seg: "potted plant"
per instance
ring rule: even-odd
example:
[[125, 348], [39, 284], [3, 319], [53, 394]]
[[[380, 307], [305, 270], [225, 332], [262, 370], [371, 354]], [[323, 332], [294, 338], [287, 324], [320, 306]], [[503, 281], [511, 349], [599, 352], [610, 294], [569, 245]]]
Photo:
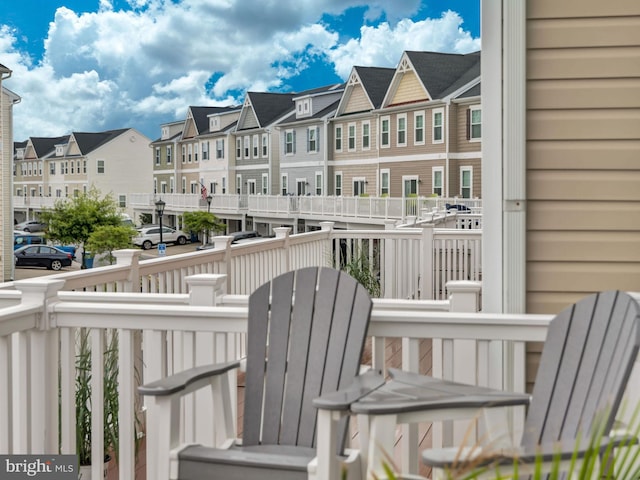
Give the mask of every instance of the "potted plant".
[[[91, 395], [92, 388], [91, 355], [91, 347], [88, 329], [79, 329], [77, 335], [76, 350], [76, 394], [75, 398], [76, 410], [76, 446], [80, 470], [80, 479], [85, 480], [90, 479], [90, 470], [92, 451], [91, 436], [92, 432], [91, 415], [92, 408]], [[106, 478], [107, 465], [112, 455], [117, 454], [118, 448], [118, 340], [116, 331], [105, 332], [104, 371], [104, 462], [104, 477]]]

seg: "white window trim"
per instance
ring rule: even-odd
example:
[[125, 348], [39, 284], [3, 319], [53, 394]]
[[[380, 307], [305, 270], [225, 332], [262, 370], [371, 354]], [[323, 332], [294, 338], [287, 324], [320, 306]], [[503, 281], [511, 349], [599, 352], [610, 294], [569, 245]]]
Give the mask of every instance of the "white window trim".
[[[321, 171], [316, 171], [314, 175], [314, 195], [322, 196], [324, 191], [323, 180], [323, 172]], [[318, 190], [320, 190], [320, 193], [318, 193]], [[318, 178], [319, 180], [319, 185], [318, 182]]]
[[[336, 152], [341, 152], [343, 151], [344, 143], [344, 129], [342, 124], [340, 125], [335, 125], [334, 130], [334, 148]], [[340, 131], [340, 148], [336, 148], [337, 134], [338, 131]]]
[[[398, 114], [396, 117], [396, 147], [403, 147], [407, 146], [407, 117], [406, 113], [402, 114]], [[400, 131], [400, 120], [404, 120], [404, 142], [399, 141], [401, 129]]]
[[407, 199], [405, 192], [405, 184], [407, 181], [411, 181], [415, 180], [416, 184], [416, 195], [420, 196], [419, 195], [419, 187], [420, 183], [419, 176], [417, 175], [406, 175], [402, 176], [402, 196]]
[[[463, 172], [468, 171], [470, 172], [469, 198], [473, 198], [473, 166], [460, 166], [459, 196], [462, 198], [463, 196]], [[468, 197], [463, 197], [466, 198]]]
[[[414, 145], [424, 145], [426, 141], [425, 137], [426, 125], [425, 118], [426, 120], [425, 111], [415, 111], [414, 114], [414, 120], [413, 124], [414, 128], [414, 134], [413, 138], [414, 142]], [[417, 142], [416, 138], [417, 124], [417, 118], [421, 115], [423, 120], [422, 123], [422, 140]]]
[[252, 146], [252, 157], [255, 158], [259, 158], [260, 154], [259, 135], [255, 134], [257, 135], [253, 135], [252, 140], [253, 145]]
[[367, 182], [366, 177], [362, 176], [358, 177], [353, 177], [352, 180], [352, 192], [354, 196], [356, 196], [355, 191], [356, 190], [355, 185], [357, 183], [362, 183], [363, 185], [363, 191], [359, 192], [358, 196], [367, 193]]
[[[295, 139], [294, 130], [290, 129], [285, 131], [284, 156], [293, 156], [295, 153]], [[287, 152], [287, 147], [290, 143], [286, 140], [289, 134], [291, 135], [291, 152]]]
[[241, 174], [237, 174], [236, 177], [236, 192], [237, 194], [241, 194], [242, 192], [242, 176]]
[[438, 196], [444, 196], [445, 190], [444, 186], [445, 182], [444, 175], [444, 168], [443, 166], [439, 166], [437, 167], [432, 167], [432, 186], [431, 190], [432, 194], [435, 194], [436, 185], [435, 184], [435, 177], [436, 172], [440, 172], [441, 173], [441, 177], [442, 185], [438, 188], [440, 188], [441, 192]]
[[379, 190], [381, 197], [385, 193], [382, 191], [383, 187], [383, 175], [385, 174], [387, 175], [388, 183], [387, 187], [388, 191], [386, 194], [388, 197], [390, 194], [390, 169], [380, 169], [379, 180], [380, 184], [379, 185]]
[[289, 191], [288, 186], [288, 173], [282, 173], [281, 176], [281, 190], [280, 190], [282, 195], [288, 195]]
[[267, 133], [263, 133], [262, 135], [261, 154], [263, 158], [269, 157], [268, 156], [268, 135]]
[[[299, 177], [301, 178], [296, 178], [296, 195], [306, 195], [308, 192], [308, 179], [305, 177]], [[300, 183], [301, 184], [303, 185], [302, 191], [303, 189], [303, 193], [301, 194], [298, 192]]]
[[481, 119], [480, 123], [481, 133], [482, 131], [482, 109], [480, 105], [474, 105], [469, 107], [469, 126], [468, 124], [469, 132], [468, 131], [469, 138], [469, 142], [475, 143], [477, 142], [481, 142], [482, 138], [482, 134], [478, 137], [473, 137], [472, 133], [473, 129], [472, 128], [473, 124], [472, 120], [474, 111], [480, 111]]
[[249, 136], [244, 136], [243, 139], [243, 158], [248, 159], [250, 158], [251, 154], [251, 137]]
[[[381, 116], [380, 119], [379, 138], [380, 138], [379, 142], [380, 148], [390, 148], [391, 144], [391, 129], [390, 116]], [[387, 135], [388, 136], [386, 145], [383, 141], [383, 136], [384, 132], [382, 127], [385, 120], [388, 126]]]
[[265, 195], [269, 195], [269, 188], [268, 173], [262, 173], [262, 178], [261, 193]]
[[[247, 182], [247, 192], [248, 196], [250, 194], [254, 195], [258, 192], [257, 187], [257, 183], [255, 179], [248, 179]], [[253, 191], [253, 193], [249, 193]]]
[[[334, 195], [337, 196], [343, 196], [344, 190], [344, 186], [343, 179], [344, 181], [343, 173], [342, 171], [338, 171], [334, 173]], [[340, 179], [340, 192], [338, 195], [337, 190], [337, 180], [338, 176]]]
[[[371, 122], [367, 120], [362, 122], [361, 142], [362, 148], [363, 151], [367, 151], [371, 149], [371, 138], [372, 140], [371, 131]], [[365, 129], [365, 125], [369, 126], [368, 127], [368, 141], [369, 145], [365, 147], [364, 143], [365, 133], [364, 135]]]
[[[445, 129], [446, 121], [444, 113], [444, 108], [438, 108], [432, 110], [432, 144], [440, 144], [444, 143], [445, 133]], [[435, 128], [436, 130], [435, 120], [436, 116], [439, 112], [442, 118], [441, 133], [441, 138], [438, 140], [435, 139]]]
[[[355, 121], [347, 124], [347, 151], [350, 152], [355, 152], [357, 149], [357, 129]], [[353, 147], [350, 146], [350, 141], [353, 137]], [[353, 136], [351, 136], [351, 128], [353, 128]]]

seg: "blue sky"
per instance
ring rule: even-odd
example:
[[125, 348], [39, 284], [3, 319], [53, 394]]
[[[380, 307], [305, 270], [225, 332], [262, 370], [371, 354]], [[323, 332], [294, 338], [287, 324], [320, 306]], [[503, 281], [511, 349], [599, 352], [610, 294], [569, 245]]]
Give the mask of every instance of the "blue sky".
[[161, 123], [184, 119], [188, 105], [240, 105], [246, 91], [296, 92], [345, 80], [354, 65], [395, 67], [404, 50], [427, 50], [458, 53], [480, 50], [480, 0], [254, 0], [19, 0], [0, 11], [0, 63], [13, 70], [13, 76], [3, 84], [23, 98], [14, 108], [14, 140], [19, 141], [31, 136], [58, 136], [74, 131], [95, 131], [131, 127], [154, 139], [158, 137]]

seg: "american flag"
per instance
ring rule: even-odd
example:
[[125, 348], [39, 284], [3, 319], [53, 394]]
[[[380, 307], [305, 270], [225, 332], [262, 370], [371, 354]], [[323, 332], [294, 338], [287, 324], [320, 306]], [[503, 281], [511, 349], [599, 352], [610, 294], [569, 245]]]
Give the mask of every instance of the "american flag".
[[206, 200], [208, 193], [207, 189], [205, 185], [201, 184], [201, 195], [203, 200]]

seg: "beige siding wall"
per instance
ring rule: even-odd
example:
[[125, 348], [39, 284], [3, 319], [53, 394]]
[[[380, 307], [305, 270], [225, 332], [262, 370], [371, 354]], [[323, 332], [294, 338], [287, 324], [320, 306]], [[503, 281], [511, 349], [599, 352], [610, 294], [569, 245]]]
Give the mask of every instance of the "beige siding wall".
[[421, 83], [413, 71], [407, 71], [403, 75], [399, 85], [393, 97], [390, 102], [390, 105], [400, 104], [408, 102], [412, 102], [429, 99]]
[[348, 101], [343, 113], [345, 114], [361, 112], [368, 111], [373, 108], [362, 86], [360, 85], [353, 85]]
[[611, 289], [638, 290], [640, 285], [640, 86], [640, 3], [636, 0], [618, 0], [611, 2], [596, 0], [565, 1], [536, 0], [528, 2], [527, 39], [527, 197], [527, 311], [541, 313], [553, 313], [591, 292]]
[[377, 184], [376, 180], [378, 171], [377, 164], [372, 164], [335, 166], [337, 167], [330, 169], [329, 194], [333, 195], [335, 191], [335, 172], [342, 172], [342, 182], [343, 187], [342, 196], [353, 196], [353, 179], [365, 177], [368, 183], [365, 186], [365, 193], [371, 196], [376, 196]]
[[476, 104], [464, 105], [452, 105], [450, 115], [451, 129], [450, 134], [452, 141], [452, 148], [459, 152], [479, 152], [481, 149], [481, 141], [471, 141], [468, 137], [468, 113], [471, 106], [479, 106], [479, 103]]

